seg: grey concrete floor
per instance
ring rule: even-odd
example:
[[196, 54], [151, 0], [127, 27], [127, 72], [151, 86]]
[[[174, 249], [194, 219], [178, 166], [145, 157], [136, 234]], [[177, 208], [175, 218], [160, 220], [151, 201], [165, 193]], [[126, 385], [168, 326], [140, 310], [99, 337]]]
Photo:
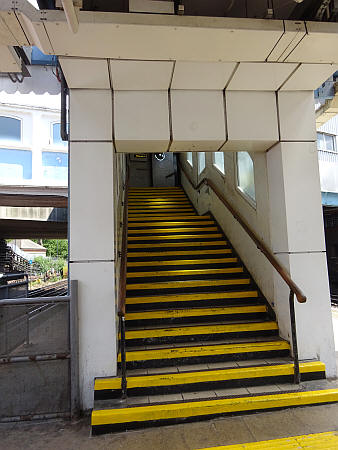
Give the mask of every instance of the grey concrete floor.
[[28, 423], [0, 424], [0, 449], [7, 450], [25, 450], [29, 449], [40, 450], [56, 449], [61, 450], [104, 450], [192, 450], [209, 447], [259, 441], [327, 431], [338, 431], [338, 404], [327, 405], [299, 408], [217, 419], [208, 421], [177, 425], [91, 437], [89, 435], [89, 417], [73, 423], [59, 420], [37, 423]]
[[[227, 417], [206, 421], [169, 426], [90, 437], [90, 418], [84, 418], [75, 422], [56, 420], [37, 422], [28, 422], [0, 424], [0, 450], [55, 450], [172, 450], [192, 450], [223, 445], [239, 444], [299, 435], [331, 431], [338, 431], [338, 404], [304, 407], [232, 417]], [[333, 314], [333, 321], [336, 338], [336, 352], [338, 362], [338, 309], [334, 309]], [[331, 381], [333, 387], [337, 387], [338, 381]]]

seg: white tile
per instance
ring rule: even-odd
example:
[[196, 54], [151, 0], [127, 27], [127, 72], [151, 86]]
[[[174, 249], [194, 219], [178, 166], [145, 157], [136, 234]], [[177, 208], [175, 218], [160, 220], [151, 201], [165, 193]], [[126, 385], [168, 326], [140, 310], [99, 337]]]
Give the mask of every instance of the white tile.
[[200, 62], [176, 61], [171, 87], [172, 89], [205, 90], [223, 90], [228, 82], [236, 66], [236, 62]]
[[282, 141], [315, 141], [316, 139], [315, 112], [313, 90], [309, 91], [284, 91], [278, 93], [279, 122], [280, 122], [280, 136]]
[[142, 61], [110, 60], [111, 75], [112, 81], [112, 86], [114, 90], [168, 90], [171, 79], [174, 63], [169, 61]]
[[110, 89], [110, 84], [107, 59], [90, 59], [72, 58], [60, 57], [59, 60], [69, 88], [105, 89]]
[[70, 260], [74, 261], [85, 260], [114, 260], [114, 219], [113, 196], [113, 148], [111, 143], [70, 143], [70, 150], [70, 237]]
[[292, 72], [298, 65], [294, 63], [251, 63], [241, 62], [227, 88], [229, 90], [239, 90], [246, 91], [244, 90], [265, 91], [276, 91], [287, 79]]
[[286, 82], [281, 89], [281, 91], [292, 91], [294, 90], [305, 91], [307, 90], [312, 91], [316, 89], [324, 82], [337, 70], [338, 66], [333, 64], [301, 64], [288, 80]]
[[170, 134], [169, 127], [169, 116], [168, 95], [166, 91], [119, 91], [114, 93], [114, 129], [116, 148], [118, 152], [165, 152], [169, 145]]
[[224, 142], [226, 138], [224, 104], [222, 91], [190, 90], [183, 91], [177, 90], [171, 90], [171, 108], [172, 118], [173, 140], [170, 151], [217, 151]]
[[78, 141], [112, 141], [112, 96], [110, 88], [106, 90], [74, 89], [70, 89], [70, 139]]

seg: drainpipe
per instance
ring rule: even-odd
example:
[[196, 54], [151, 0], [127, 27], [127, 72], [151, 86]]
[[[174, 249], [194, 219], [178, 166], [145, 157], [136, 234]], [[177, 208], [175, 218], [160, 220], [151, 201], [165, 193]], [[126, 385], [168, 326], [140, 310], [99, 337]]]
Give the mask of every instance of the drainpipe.
[[61, 138], [64, 142], [69, 140], [69, 138], [67, 130], [67, 103], [68, 87], [63, 73], [61, 67], [59, 67], [59, 71], [61, 84], [61, 110], [60, 131]]
[[61, 0], [64, 11], [66, 16], [67, 22], [69, 27], [73, 33], [77, 33], [79, 27], [79, 23], [75, 10], [74, 5], [72, 0]]

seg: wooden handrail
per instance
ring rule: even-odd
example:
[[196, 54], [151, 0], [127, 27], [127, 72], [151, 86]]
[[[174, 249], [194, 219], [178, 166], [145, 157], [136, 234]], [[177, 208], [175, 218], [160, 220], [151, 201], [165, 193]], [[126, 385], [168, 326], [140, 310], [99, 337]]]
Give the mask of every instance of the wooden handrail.
[[307, 299], [302, 291], [291, 278], [287, 270], [281, 265], [268, 247], [261, 241], [250, 227], [237, 211], [231, 205], [213, 182], [213, 181], [206, 177], [201, 180], [196, 187], [189, 173], [181, 163], [178, 164], [180, 168], [193, 188], [196, 190], [200, 190], [203, 185], [209, 186], [220, 200], [227, 208], [233, 216], [239, 223], [249, 236], [253, 240], [257, 247], [265, 256], [289, 287], [291, 291], [295, 294], [298, 302], [301, 303], [305, 303]]
[[122, 229], [122, 235], [121, 258], [120, 274], [119, 285], [119, 293], [118, 314], [120, 317], [125, 316], [126, 287], [127, 265], [127, 250], [128, 228], [128, 203], [129, 181], [129, 167], [127, 166], [125, 186], [124, 187], [124, 205]]

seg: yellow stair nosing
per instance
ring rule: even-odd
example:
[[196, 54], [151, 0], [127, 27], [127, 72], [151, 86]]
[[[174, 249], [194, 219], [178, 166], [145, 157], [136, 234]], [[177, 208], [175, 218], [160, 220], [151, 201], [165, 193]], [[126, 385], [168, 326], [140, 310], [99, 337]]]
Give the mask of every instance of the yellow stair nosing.
[[159, 240], [157, 241], [168, 240], [174, 240], [195, 239], [217, 238], [220, 238], [224, 236], [220, 233], [212, 233], [208, 234], [184, 234], [168, 236], [169, 235], [164, 235], [142, 236], [128, 236], [128, 241], [141, 240], [150, 240], [154, 241]]
[[[293, 363], [282, 364], [244, 367], [238, 367], [219, 369], [214, 369], [198, 371], [184, 372], [179, 372], [164, 374], [155, 374], [131, 376], [127, 376], [127, 384], [128, 388], [138, 388], [185, 384], [219, 381], [226, 381], [242, 379], [289, 375], [293, 375], [294, 371], [294, 367]], [[116, 377], [112, 378], [96, 378], [94, 388], [96, 391], [108, 389], [121, 389], [121, 377]], [[300, 373], [325, 372], [325, 364], [319, 361], [300, 363]]]
[[[158, 220], [163, 219], [169, 221], [174, 221], [178, 219], [172, 218], [173, 219], [167, 218], [163, 217], [165, 216], [161, 216], [157, 217], [156, 215], [153, 217], [147, 217], [138, 219], [136, 218], [132, 218], [131, 222], [134, 222], [138, 220], [143, 223], [150, 223], [155, 220], [155, 221]], [[211, 219], [211, 217], [209, 216], [187, 215], [186, 218], [191, 220], [203, 220], [207, 221]], [[185, 218], [184, 216], [177, 216], [181, 219], [180, 220]], [[192, 222], [187, 222], [190, 223], [194, 223]]]
[[126, 290], [145, 289], [169, 289], [191, 287], [197, 287], [216, 286], [237, 285], [250, 284], [252, 279], [246, 278], [239, 278], [237, 279], [216, 280], [210, 279], [206, 280], [182, 281], [157, 282], [147, 283], [137, 283], [127, 284]]
[[[290, 346], [289, 343], [280, 339], [280, 340], [257, 342], [230, 344], [204, 345], [206, 346], [171, 347], [158, 349], [129, 351], [126, 352], [126, 362], [137, 361], [144, 361], [193, 357], [213, 356], [239, 353], [262, 352], [267, 351], [290, 350]], [[121, 362], [121, 354], [119, 353], [118, 358], [118, 362]]]
[[265, 321], [261, 322], [238, 323], [230, 324], [213, 325], [211, 324], [194, 326], [196, 325], [164, 328], [158, 328], [139, 330], [126, 330], [126, 340], [135, 339], [141, 339], [161, 337], [186, 336], [208, 334], [212, 335], [217, 334], [241, 332], [259, 331], [278, 330], [277, 322], [273, 321]]
[[162, 221], [138, 222], [133, 223], [129, 224], [129, 230], [131, 226], [133, 230], [134, 229], [139, 229], [135, 227], [139, 227], [141, 228], [145, 226], [163, 226], [174, 227], [178, 225], [186, 225], [190, 226], [197, 225], [214, 225], [215, 223], [214, 221], [210, 220], [208, 220], [200, 222], [196, 221], [194, 222], [186, 221], [164, 220]]
[[258, 298], [259, 295], [257, 290], [251, 290], [247, 291], [235, 291], [215, 293], [204, 293], [186, 294], [182, 294], [152, 295], [144, 297], [126, 297], [126, 304], [154, 303], [164, 303], [172, 301], [174, 302], [181, 301], [195, 301], [213, 299], [240, 298]]
[[203, 259], [191, 259], [183, 260], [185, 259], [171, 260], [155, 260], [151, 261], [131, 262], [127, 262], [127, 267], [131, 267], [154, 266], [169, 266], [173, 265], [177, 266], [186, 265], [196, 265], [209, 264], [232, 263], [238, 263], [238, 257], [228, 257], [230, 258], [225, 258]]
[[128, 235], [133, 234], [164, 233], [168, 232], [168, 233], [189, 232], [194, 231], [192, 232], [199, 231], [216, 231], [218, 230], [217, 226], [213, 226], [209, 227], [202, 227], [170, 228], [161, 228], [139, 229], [128, 229]]
[[244, 273], [244, 267], [235, 267], [231, 268], [227, 268], [207, 269], [193, 269], [171, 270], [159, 271], [137, 272], [127, 272], [127, 278], [135, 278], [161, 276], [176, 276], [201, 275], [206, 274], [211, 275], [209, 274]]
[[191, 308], [156, 310], [134, 312], [126, 313], [125, 318], [126, 321], [131, 320], [140, 320], [144, 319], [147, 320], [152, 319], [169, 318], [192, 317], [204, 316], [221, 315], [246, 314], [267, 312], [267, 306], [263, 304], [261, 305], [226, 306], [203, 308]]
[[[219, 239], [221, 240], [210, 241], [188, 242], [180, 242], [176, 243], [166, 242], [162, 243], [167, 247], [182, 246], [200, 247], [209, 246], [225, 246], [229, 243], [225, 240]], [[158, 247], [158, 244], [143, 244], [131, 243], [133, 244], [128, 244], [128, 248], [141, 248], [145, 246], [147, 246], [147, 248], [154, 248]], [[224, 251], [231, 251], [231, 249], [228, 249], [223, 248], [217, 250]]]
[[131, 422], [142, 422], [152, 420], [161, 420], [183, 418], [230, 413], [234, 413], [244, 411], [252, 411], [277, 408], [325, 403], [338, 402], [338, 389], [323, 390], [259, 395], [210, 400], [181, 402], [143, 406], [136, 406], [124, 408], [99, 410], [92, 411], [92, 426], [112, 424], [121, 424]]

